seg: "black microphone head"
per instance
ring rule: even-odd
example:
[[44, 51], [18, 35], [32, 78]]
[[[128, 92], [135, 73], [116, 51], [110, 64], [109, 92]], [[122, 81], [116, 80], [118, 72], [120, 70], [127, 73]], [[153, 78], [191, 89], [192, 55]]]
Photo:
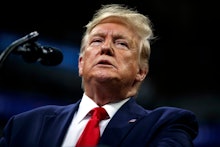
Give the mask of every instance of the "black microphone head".
[[61, 63], [63, 59], [63, 55], [62, 52], [57, 49], [51, 47], [47, 47], [43, 46], [41, 47], [42, 49], [42, 53], [40, 57], [40, 61], [39, 62], [44, 65], [50, 66], [54, 66], [59, 64]]
[[13, 53], [17, 54], [21, 54], [25, 62], [32, 63], [36, 62], [36, 60], [37, 62], [41, 53], [41, 51], [39, 51], [39, 47], [35, 45], [35, 44], [31, 42], [32, 43], [27, 43], [22, 46], [18, 47], [16, 51], [15, 49]]

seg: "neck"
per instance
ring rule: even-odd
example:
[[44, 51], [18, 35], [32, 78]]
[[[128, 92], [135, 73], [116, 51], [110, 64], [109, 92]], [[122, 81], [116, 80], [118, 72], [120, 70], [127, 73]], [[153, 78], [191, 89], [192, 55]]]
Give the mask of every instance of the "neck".
[[88, 96], [95, 102], [100, 106], [102, 106], [109, 103], [112, 103], [120, 101], [132, 96], [134, 96], [137, 91], [133, 86], [133, 88], [129, 88], [126, 86], [115, 84], [95, 83], [97, 84], [92, 84], [92, 86], [89, 84], [84, 84], [84, 89], [87, 96]]

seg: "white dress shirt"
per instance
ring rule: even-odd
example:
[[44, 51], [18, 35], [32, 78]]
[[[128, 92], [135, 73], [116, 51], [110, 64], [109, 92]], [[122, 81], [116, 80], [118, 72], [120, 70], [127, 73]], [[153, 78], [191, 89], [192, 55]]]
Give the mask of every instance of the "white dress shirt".
[[[89, 112], [91, 110], [96, 107], [99, 107], [95, 102], [84, 93], [82, 99], [81, 103], [80, 103], [78, 111], [74, 114], [73, 118], [66, 135], [63, 142], [62, 147], [74, 147], [89, 119], [89, 116], [87, 115]], [[129, 98], [128, 98], [124, 100], [116, 103], [110, 103], [103, 106], [102, 106], [107, 112], [110, 118], [105, 120], [102, 120], [100, 123], [100, 135], [102, 135], [104, 131], [105, 128], [110, 120], [116, 112], [123, 104], [129, 100]]]

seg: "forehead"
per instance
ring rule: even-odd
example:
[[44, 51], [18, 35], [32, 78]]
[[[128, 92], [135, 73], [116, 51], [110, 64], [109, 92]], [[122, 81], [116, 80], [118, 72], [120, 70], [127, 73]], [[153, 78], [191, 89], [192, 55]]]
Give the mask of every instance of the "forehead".
[[133, 36], [132, 32], [127, 28], [120, 24], [116, 23], [100, 23], [102, 24], [98, 24], [95, 28], [94, 27], [90, 34], [93, 35], [106, 35], [121, 36], [127, 35], [129, 36]]
[[122, 19], [118, 17], [110, 17], [105, 19], [104, 19], [101, 21], [96, 25], [94, 27], [91, 31], [90, 34], [105, 33], [109, 33], [117, 35], [121, 35], [126, 34], [131, 37], [135, 37], [136, 33], [131, 25], [129, 25], [127, 21], [124, 19]]
[[124, 18], [117, 17], [111, 16], [113, 17], [108, 17], [100, 21], [95, 27], [98, 25], [108, 23], [116, 24], [126, 27], [124, 28], [132, 29], [133, 30], [131, 26], [131, 24], [129, 24], [127, 20]]

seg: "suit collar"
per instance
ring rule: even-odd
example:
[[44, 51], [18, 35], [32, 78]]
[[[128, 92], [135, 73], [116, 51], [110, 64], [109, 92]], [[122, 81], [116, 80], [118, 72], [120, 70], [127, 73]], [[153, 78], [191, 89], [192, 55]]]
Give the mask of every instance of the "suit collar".
[[40, 134], [40, 146], [61, 146], [63, 140], [67, 131], [68, 127], [70, 124], [72, 120], [74, 114], [77, 110], [79, 106], [80, 101], [79, 101], [75, 104], [73, 104], [66, 107], [63, 107], [55, 111], [54, 113], [46, 114], [43, 116], [42, 129], [40, 129], [44, 132]]
[[122, 106], [110, 121], [105, 130], [100, 140], [100, 145], [104, 145], [119, 146], [123, 139], [128, 133], [146, 113], [147, 112], [142, 109], [144, 108], [139, 107], [139, 105], [135, 102], [134, 98], [132, 98]]

